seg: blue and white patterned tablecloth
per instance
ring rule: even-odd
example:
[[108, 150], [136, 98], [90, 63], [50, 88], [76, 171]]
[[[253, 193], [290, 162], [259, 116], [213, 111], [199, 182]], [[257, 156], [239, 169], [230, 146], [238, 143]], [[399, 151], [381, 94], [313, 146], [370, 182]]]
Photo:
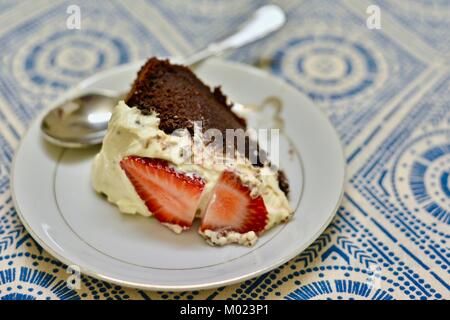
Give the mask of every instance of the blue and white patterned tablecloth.
[[[278, 269], [243, 283], [214, 290], [181, 293], [145, 292], [113, 285], [83, 276], [81, 290], [72, 290], [66, 286], [66, 268], [36, 244], [23, 227], [12, 204], [9, 174], [14, 151], [31, 120], [53, 99], [83, 78], [110, 67], [154, 55], [186, 55], [227, 34], [265, 1], [222, 0], [120, 1], [32, 1], [0, 0], [0, 298], [5, 299], [138, 299], [183, 298], [326, 299], [450, 299], [450, 2], [446, 0], [373, 1], [312, 1], [284, 0], [276, 2], [288, 12], [288, 25], [274, 36], [231, 54], [227, 58], [259, 66], [283, 78], [311, 97], [327, 114], [340, 134], [347, 158], [348, 176], [344, 199], [334, 220], [322, 235], [304, 252]], [[81, 30], [67, 29], [67, 6], [77, 4], [81, 10]], [[380, 6], [381, 29], [368, 29], [366, 8], [372, 4]]]

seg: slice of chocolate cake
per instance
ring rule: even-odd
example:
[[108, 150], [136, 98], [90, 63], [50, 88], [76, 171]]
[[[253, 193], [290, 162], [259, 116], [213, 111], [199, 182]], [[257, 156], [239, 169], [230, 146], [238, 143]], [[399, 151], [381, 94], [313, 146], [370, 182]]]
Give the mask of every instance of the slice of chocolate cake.
[[[246, 121], [231, 111], [232, 104], [228, 102], [220, 87], [215, 87], [213, 91], [206, 85], [187, 67], [180, 65], [172, 64], [167, 60], [160, 60], [153, 57], [141, 68], [133, 85], [125, 100], [127, 106], [135, 106], [144, 114], [158, 113], [160, 120], [159, 128], [169, 134], [178, 129], [185, 128], [194, 135], [194, 121], [202, 121], [202, 130], [215, 129], [221, 130], [224, 138], [226, 129], [241, 129], [246, 130]], [[258, 144], [249, 143], [249, 137], [245, 135], [245, 157], [255, 151], [258, 155], [254, 164], [259, 166], [268, 161], [265, 151], [258, 148]], [[285, 173], [278, 171], [279, 187], [288, 196], [289, 186]], [[223, 141], [224, 145], [230, 141]], [[235, 147], [233, 140], [233, 146], [228, 147]]]
[[[190, 228], [196, 216], [201, 218], [200, 234], [212, 245], [235, 243], [250, 245], [254, 244], [258, 236], [275, 225], [289, 220], [293, 213], [287, 199], [288, 184], [284, 174], [271, 168], [264, 152], [245, 135], [245, 147], [250, 148], [249, 153], [236, 152], [236, 157], [227, 161], [215, 161], [228, 156], [224, 150], [231, 147], [237, 150], [234, 138], [231, 143], [225, 140], [227, 129], [242, 129], [238, 132], [245, 132], [246, 122], [231, 111], [232, 106], [218, 87], [211, 90], [188, 67], [172, 64], [168, 61], [151, 58], [141, 69], [126, 99], [117, 105], [111, 118], [101, 151], [96, 157], [93, 168], [93, 185], [95, 190], [106, 195], [108, 200], [116, 204], [122, 212], [152, 216], [177, 233]], [[226, 145], [218, 144], [226, 148], [221, 152], [210, 154], [207, 143], [192, 148], [195, 133], [195, 122], [201, 122], [203, 133], [213, 128], [219, 131]], [[182, 155], [186, 144], [196, 153], [209, 154], [213, 161], [196, 162]], [[251, 161], [249, 156], [253, 150], [258, 154], [256, 163]], [[179, 129], [187, 131], [189, 135], [173, 134]]]
[[202, 121], [203, 130], [214, 128], [218, 129], [224, 133], [226, 129], [245, 129], [245, 120], [240, 118], [230, 110], [232, 105], [227, 103], [226, 98], [222, 93], [220, 87], [216, 87], [213, 91], [199, 80], [197, 76], [188, 68], [184, 66], [172, 64], [167, 60], [160, 60], [151, 57], [138, 73], [138, 76], [125, 100], [126, 104], [130, 106], [135, 106], [144, 114], [155, 112], [159, 114], [160, 122], [159, 128], [170, 135], [175, 129], [186, 128], [193, 134], [193, 121]]

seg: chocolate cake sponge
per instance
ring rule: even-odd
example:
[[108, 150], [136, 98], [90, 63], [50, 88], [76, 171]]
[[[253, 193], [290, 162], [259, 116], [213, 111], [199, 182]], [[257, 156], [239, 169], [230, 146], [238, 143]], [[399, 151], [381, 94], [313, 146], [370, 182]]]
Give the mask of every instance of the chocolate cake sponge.
[[[180, 65], [172, 64], [167, 60], [160, 60], [154, 57], [148, 60], [145, 65], [141, 68], [135, 81], [125, 100], [126, 104], [131, 107], [136, 107], [144, 114], [157, 113], [160, 120], [159, 128], [168, 134], [178, 129], [185, 128], [194, 135], [194, 121], [202, 121], [202, 127], [204, 131], [212, 128], [220, 130], [225, 138], [225, 129], [246, 129], [246, 121], [231, 111], [232, 104], [227, 103], [226, 97], [221, 91], [220, 86], [212, 90], [206, 85], [187, 67]], [[281, 190], [287, 195], [289, 190], [289, 185], [283, 172], [279, 171], [278, 177]], [[267, 159], [266, 153], [259, 148], [258, 153], [258, 161], [256, 165], [261, 166]], [[246, 137], [246, 147], [250, 148], [252, 144], [249, 143], [248, 137]]]
[[159, 114], [160, 122], [160, 129], [169, 134], [180, 128], [187, 128], [193, 135], [193, 121], [202, 121], [203, 130], [214, 128], [225, 133], [225, 129], [246, 129], [245, 120], [240, 118], [230, 110], [232, 105], [226, 103], [226, 98], [217, 86], [212, 92], [209, 87], [202, 83], [190, 69], [184, 66], [172, 64], [167, 60], [160, 60], [151, 57], [140, 70], [131, 90], [126, 98], [127, 105], [139, 108], [143, 114], [150, 114], [153, 110]]

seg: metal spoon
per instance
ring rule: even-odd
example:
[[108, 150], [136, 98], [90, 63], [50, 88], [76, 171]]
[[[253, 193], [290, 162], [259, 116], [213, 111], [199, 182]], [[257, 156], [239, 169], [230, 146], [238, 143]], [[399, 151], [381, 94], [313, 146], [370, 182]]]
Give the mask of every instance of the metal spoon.
[[[49, 142], [63, 147], [72, 148], [76, 148], [85, 147], [101, 143], [106, 132], [109, 119], [110, 119], [113, 108], [121, 98], [118, 93], [107, 90], [97, 90], [86, 92], [79, 96], [56, 107], [47, 114], [43, 119], [41, 124], [41, 128], [43, 135]], [[212, 56], [217, 55], [229, 49], [236, 49], [266, 36], [282, 27], [286, 20], [285, 14], [279, 6], [271, 5], [267, 5], [258, 9], [252, 16], [250, 20], [231, 36], [222, 41], [211, 44], [203, 50], [182, 61], [183, 64], [191, 66]]]

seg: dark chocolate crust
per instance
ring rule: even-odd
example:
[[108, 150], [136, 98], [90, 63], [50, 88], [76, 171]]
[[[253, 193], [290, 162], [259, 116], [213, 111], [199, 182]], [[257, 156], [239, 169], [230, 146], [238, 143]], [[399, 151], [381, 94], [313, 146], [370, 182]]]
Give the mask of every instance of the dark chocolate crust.
[[140, 70], [131, 90], [124, 101], [131, 107], [136, 106], [144, 114], [155, 112], [159, 113], [160, 123], [159, 128], [169, 134], [180, 128], [187, 128], [193, 135], [193, 121], [202, 121], [203, 130], [214, 128], [224, 133], [226, 129], [245, 129], [245, 120], [240, 118], [231, 111], [232, 105], [228, 104], [219, 87], [215, 87], [213, 91], [207, 86], [188, 68], [184, 66], [172, 64], [167, 60], [159, 60], [151, 57]]
[[278, 170], [278, 182], [280, 189], [280, 190], [284, 192], [287, 197], [289, 194], [290, 189], [288, 180], [283, 170]]
[[[203, 131], [210, 129], [217, 129], [221, 131], [225, 140], [226, 129], [246, 129], [246, 122], [231, 111], [232, 104], [228, 103], [226, 97], [218, 86], [213, 90], [202, 82], [189, 68], [181, 65], [172, 64], [167, 60], [160, 60], [154, 57], [149, 59], [139, 72], [130, 91], [125, 99], [126, 104], [131, 107], [136, 107], [144, 114], [157, 113], [160, 120], [159, 128], [168, 134], [178, 129], [188, 129], [190, 133], [194, 135], [194, 121], [201, 121]], [[278, 175], [280, 189], [288, 196], [289, 185], [283, 172], [279, 170]], [[267, 160], [265, 150], [256, 150], [258, 155], [256, 166], [262, 166]], [[246, 148], [250, 153], [255, 152], [253, 144], [249, 143], [249, 138], [245, 136]], [[235, 148], [233, 140], [233, 145], [225, 147]]]

